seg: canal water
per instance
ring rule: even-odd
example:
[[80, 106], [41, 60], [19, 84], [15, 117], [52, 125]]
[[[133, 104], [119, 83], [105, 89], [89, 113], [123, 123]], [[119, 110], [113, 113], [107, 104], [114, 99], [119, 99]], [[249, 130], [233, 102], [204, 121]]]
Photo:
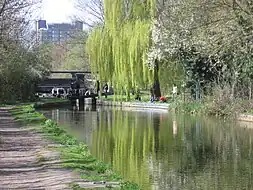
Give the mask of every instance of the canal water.
[[89, 145], [91, 153], [100, 160], [112, 165], [115, 171], [119, 172], [124, 179], [139, 183], [144, 190], [191, 189], [223, 189], [236, 189], [240, 190], [253, 189], [253, 130], [249, 124], [238, 123], [219, 120], [213, 118], [188, 116], [182, 115], [175, 115], [166, 111], [133, 109], [118, 109], [106, 107], [96, 107], [98, 108], [85, 107], [85, 111], [77, 111], [65, 108], [41, 110], [47, 117], [55, 120], [63, 126], [68, 132], [76, 137], [80, 141], [82, 141]]

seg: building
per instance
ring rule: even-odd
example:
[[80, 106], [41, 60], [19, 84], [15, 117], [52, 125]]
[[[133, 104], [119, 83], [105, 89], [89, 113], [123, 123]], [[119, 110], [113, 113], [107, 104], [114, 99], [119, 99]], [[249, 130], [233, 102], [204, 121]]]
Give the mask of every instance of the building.
[[77, 21], [72, 24], [68, 23], [60, 23], [48, 24], [46, 30], [39, 30], [39, 35], [40, 43], [61, 43], [65, 41], [70, 39], [78, 32], [84, 31], [83, 30], [83, 22]]

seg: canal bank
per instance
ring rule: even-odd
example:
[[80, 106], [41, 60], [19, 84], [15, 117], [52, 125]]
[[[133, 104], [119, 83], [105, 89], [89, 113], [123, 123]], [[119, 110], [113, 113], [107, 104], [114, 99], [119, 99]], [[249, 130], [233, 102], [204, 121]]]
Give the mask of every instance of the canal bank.
[[[131, 108], [147, 109], [164, 110], [169, 110], [169, 105], [171, 104], [167, 103], [153, 102], [154, 103], [148, 102], [134, 101], [130, 102], [122, 101], [117, 101], [105, 100], [97, 99], [95, 102], [95, 105], [98, 106], [108, 106], [112, 107]], [[79, 104], [79, 101], [76, 102], [76, 104], [72, 104], [70, 100], [66, 99], [50, 98], [49, 99], [45, 98], [41, 101], [37, 101], [39, 102], [34, 103], [34, 107], [37, 108], [51, 108], [58, 107], [75, 106]], [[93, 98], [87, 98], [83, 101], [84, 105], [93, 105], [94, 103], [94, 101], [91, 99]], [[82, 106], [78, 105], [80, 106], [78, 107], [84, 107]]]
[[[170, 104], [168, 103], [163, 103], [153, 102], [155, 103], [147, 102], [134, 101], [130, 102], [122, 101], [117, 101], [105, 100], [97, 99], [96, 101], [96, 105], [99, 106], [106, 106], [115, 107], [128, 108], [151, 109], [155, 109], [168, 110]], [[84, 102], [85, 105], [92, 105], [93, 103], [91, 98], [86, 98]]]
[[253, 115], [251, 114], [241, 114], [238, 116], [238, 120], [240, 121], [249, 122], [253, 122]]
[[[125, 102], [111, 101], [97, 100], [97, 105], [102, 106], [107, 106], [118, 107], [128, 109], [132, 109], [130, 108], [137, 109], [141, 109], [146, 110], [144, 109], [157, 110], [167, 110], [167, 112], [170, 108], [171, 107], [169, 103], [158, 103], [140, 102]], [[253, 124], [253, 114], [249, 114], [245, 113], [243, 114], [239, 114], [239, 116], [237, 118], [238, 121], [248, 122], [252, 122]], [[197, 112], [194, 108], [194, 106], [192, 106], [193, 108], [191, 108], [187, 111], [186, 112], [191, 114]], [[185, 112], [185, 109], [183, 109], [181, 110]], [[90, 102], [91, 101], [88, 101], [88, 105]], [[190, 107], [190, 104], [187, 106]], [[198, 106], [196, 106], [198, 110]]]
[[118, 187], [121, 189], [126, 189], [132, 187], [131, 189], [138, 189], [138, 185], [127, 182], [123, 182], [119, 175], [112, 171], [111, 167], [97, 160], [90, 153], [87, 146], [82, 143], [78, 143], [76, 139], [65, 132], [56, 122], [47, 119], [41, 114], [35, 111], [32, 105], [27, 106], [21, 106], [13, 108], [0, 108], [0, 142], [1, 147], [0, 172], [1, 177], [0, 184], [1, 188], [8, 189], [12, 188], [25, 189], [33, 188], [38, 189], [73, 189], [82, 188], [111, 187]]
[[97, 105], [102, 106], [111, 106], [120, 107], [135, 108], [152, 109], [159, 109], [168, 110], [169, 108], [169, 104], [167, 103], [156, 103], [140, 102], [123, 102], [111, 101], [97, 100]]
[[[99, 106], [112, 107], [123, 108], [129, 110], [133, 109], [150, 110], [157, 110], [157, 111], [161, 110], [165, 111], [169, 111], [170, 108], [174, 108], [172, 107], [174, 106], [168, 103], [162, 103], [154, 102], [156, 103], [146, 102], [137, 102], [139, 101], [131, 102], [118, 101], [104, 100], [99, 99], [96, 101], [96, 105]], [[51, 99], [50, 101], [46, 100], [40, 101], [34, 104], [35, 109], [36, 108], [51, 108], [58, 107], [56, 108], [71, 106], [71, 102], [69, 100], [61, 99], [60, 100], [56, 99]], [[243, 113], [238, 115], [237, 120], [240, 121], [249, 122], [253, 122], [253, 114], [247, 113]], [[197, 112], [196, 109], [201, 109], [199, 105], [195, 106], [193, 106], [195, 105], [190, 103], [188, 106], [186, 103], [185, 107], [189, 110], [185, 111], [186, 110], [181, 108], [183, 112], [189, 113], [191, 114]], [[92, 100], [91, 98], [87, 98], [84, 102], [85, 105], [92, 105]]]

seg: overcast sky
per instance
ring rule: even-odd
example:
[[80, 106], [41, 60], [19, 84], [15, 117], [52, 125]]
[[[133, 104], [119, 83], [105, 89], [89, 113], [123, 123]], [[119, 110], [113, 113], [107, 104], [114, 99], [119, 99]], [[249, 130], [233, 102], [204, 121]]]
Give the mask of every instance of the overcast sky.
[[71, 17], [73, 17], [75, 9], [74, 8], [74, 0], [43, 0], [43, 4], [40, 17], [42, 17], [39, 19], [46, 19], [47, 21], [47, 23], [54, 23], [67, 22], [71, 22]]

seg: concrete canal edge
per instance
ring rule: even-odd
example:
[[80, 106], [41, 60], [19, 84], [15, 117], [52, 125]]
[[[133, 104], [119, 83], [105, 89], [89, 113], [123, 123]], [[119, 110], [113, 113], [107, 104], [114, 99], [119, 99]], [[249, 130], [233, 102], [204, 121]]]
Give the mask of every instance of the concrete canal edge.
[[240, 114], [237, 119], [240, 121], [251, 122], [253, 122], [253, 115], [251, 114]]
[[71, 104], [71, 102], [67, 99], [61, 99], [63, 100], [44, 102], [42, 102], [38, 101], [40, 102], [35, 102], [34, 104], [34, 108], [51, 108], [63, 106], [67, 106]]
[[[130, 108], [146, 109], [159, 110], [169, 110], [169, 105], [171, 104], [165, 103], [158, 103], [140, 102], [126, 102], [110, 101], [98, 99], [96, 101], [96, 105], [99, 106], [109, 106], [113, 107]], [[63, 100], [52, 101], [46, 102], [38, 102], [34, 103], [34, 107], [37, 108], [52, 108], [56, 107], [67, 106], [71, 105], [71, 101], [67, 99], [63, 99]], [[84, 102], [85, 105], [92, 105], [92, 100], [91, 98], [87, 98]]]
[[134, 108], [153, 109], [164, 110], [169, 110], [169, 104], [167, 103], [155, 103], [139, 102], [123, 102], [111, 101], [97, 100], [97, 105], [102, 106], [110, 106], [131, 108], [131, 107]]
[[[73, 147], [67, 143], [60, 143], [49, 138], [48, 140], [46, 132], [36, 130], [27, 124], [32, 124], [31, 119], [37, 119], [31, 117], [38, 116], [39, 118], [39, 113], [33, 110], [35, 109], [30, 105], [30, 110], [26, 113], [29, 118], [26, 121], [26, 125], [18, 123], [16, 120], [24, 117], [24, 115], [16, 117], [11, 110], [15, 109], [15, 107], [9, 108], [8, 107], [0, 108], [0, 177], [1, 175], [0, 186], [5, 189], [15, 188], [22, 189], [36, 188], [55, 189], [63, 189], [92, 188], [119, 187], [130, 185], [136, 187], [135, 189], [140, 189], [135, 183], [120, 181], [121, 182], [99, 181], [88, 180], [84, 178], [80, 179], [80, 172], [73, 172], [74, 167], [64, 167], [63, 163], [79, 165], [77, 163], [69, 163], [70, 160], [65, 159], [75, 159], [73, 156], [73, 150], [86, 148], [86, 145], [77, 143], [73, 137], [69, 136], [52, 120], [45, 120], [49, 122], [50, 126], [41, 126], [41, 128], [49, 127], [49, 131], [60, 131], [60, 135], [67, 138], [63, 139], [73, 141]], [[71, 157], [62, 159], [61, 152], [56, 150], [64, 149], [64, 154], [70, 150]], [[103, 164], [98, 167], [106, 167], [106, 165], [98, 161], [94, 164]], [[22, 106], [20, 106], [17, 112], [18, 113], [22, 112]], [[82, 156], [78, 155], [77, 160], [82, 158]], [[91, 154], [89, 159], [95, 159]]]

